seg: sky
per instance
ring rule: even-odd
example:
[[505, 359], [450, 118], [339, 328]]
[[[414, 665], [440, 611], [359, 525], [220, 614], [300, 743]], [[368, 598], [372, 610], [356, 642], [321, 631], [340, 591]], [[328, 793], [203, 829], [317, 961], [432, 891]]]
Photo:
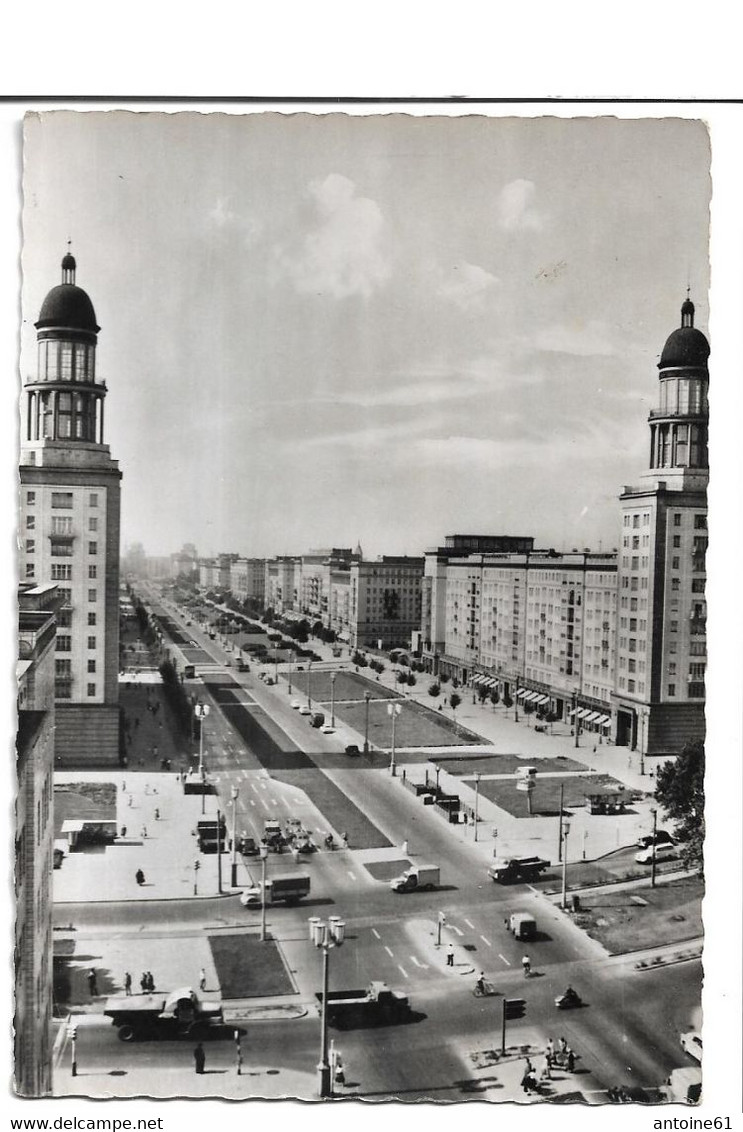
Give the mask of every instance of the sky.
[[539, 547], [612, 549], [619, 537], [618, 493], [648, 468], [648, 412], [657, 405], [657, 361], [689, 286], [703, 332], [708, 318], [709, 141], [704, 123], [679, 119], [422, 117], [403, 114], [226, 114], [60, 111], [27, 115], [24, 140], [22, 375], [35, 372], [34, 323], [46, 292], [60, 280], [60, 262], [70, 239], [79, 283], [91, 295], [100, 327], [97, 372], [107, 380], [106, 439], [122, 470], [122, 546], [140, 541], [149, 555], [168, 554], [193, 541], [202, 555], [228, 551], [260, 556], [361, 543], [365, 554], [421, 553], [451, 533], [532, 535]]

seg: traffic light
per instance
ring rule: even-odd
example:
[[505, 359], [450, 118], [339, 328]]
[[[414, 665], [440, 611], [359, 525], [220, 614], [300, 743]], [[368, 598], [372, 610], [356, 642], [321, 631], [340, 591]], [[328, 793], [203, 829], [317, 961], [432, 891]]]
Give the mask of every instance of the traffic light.
[[522, 999], [504, 999], [504, 1015], [505, 1019], [510, 1020], [520, 1018], [524, 1016], [526, 1011], [526, 1000]]

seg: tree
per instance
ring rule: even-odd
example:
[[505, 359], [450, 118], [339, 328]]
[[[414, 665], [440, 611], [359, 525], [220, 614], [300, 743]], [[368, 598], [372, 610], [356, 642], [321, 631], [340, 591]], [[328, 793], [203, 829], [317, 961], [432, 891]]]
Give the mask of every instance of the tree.
[[656, 773], [655, 799], [668, 817], [676, 823], [676, 835], [681, 847], [682, 860], [688, 868], [703, 870], [703, 848], [705, 828], [704, 807], [704, 788], [705, 750], [703, 741], [688, 743], [675, 761], [667, 761], [659, 767]]
[[430, 685], [428, 689], [429, 695], [435, 698], [440, 694], [440, 685], [435, 682]]
[[449, 703], [454, 713], [462, 701], [461, 697], [457, 692], [452, 692], [449, 698]]

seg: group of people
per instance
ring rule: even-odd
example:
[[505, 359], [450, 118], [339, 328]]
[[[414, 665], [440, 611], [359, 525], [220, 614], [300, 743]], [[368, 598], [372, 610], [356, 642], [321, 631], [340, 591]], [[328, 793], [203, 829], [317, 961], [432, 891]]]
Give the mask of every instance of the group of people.
[[551, 1038], [548, 1040], [545, 1052], [545, 1057], [548, 1070], [551, 1070], [553, 1066], [559, 1066], [571, 1073], [575, 1070], [575, 1053], [568, 1044], [565, 1037], [561, 1036], [556, 1048]]
[[[140, 980], [140, 986], [143, 994], [155, 992], [155, 981], [151, 971], [146, 971], [142, 973]], [[130, 973], [126, 971], [124, 979], [125, 994], [131, 994], [132, 979]]]

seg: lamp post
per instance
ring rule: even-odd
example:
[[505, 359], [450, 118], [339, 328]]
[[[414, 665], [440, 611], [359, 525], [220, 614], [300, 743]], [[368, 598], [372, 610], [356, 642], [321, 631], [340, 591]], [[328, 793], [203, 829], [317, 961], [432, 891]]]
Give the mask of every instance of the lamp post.
[[237, 887], [237, 865], [236, 852], [237, 848], [236, 837], [236, 803], [239, 796], [239, 790], [234, 784], [231, 788], [232, 814], [232, 848], [231, 871], [231, 887]]
[[578, 709], [577, 705], [578, 701], [578, 689], [575, 689], [573, 693], [573, 714], [574, 736], [574, 744], [575, 748], [579, 748], [579, 724]]
[[387, 713], [391, 716], [392, 724], [391, 747], [390, 774], [394, 777], [396, 774], [395, 751], [395, 730], [396, 718], [401, 712], [402, 708], [399, 703], [389, 703], [387, 706]]
[[474, 820], [474, 841], [478, 841], [479, 801], [479, 789], [481, 774], [476, 772], [475, 777], [475, 797]]
[[439, 789], [439, 778], [441, 771], [440, 765], [435, 765], [434, 769], [436, 776], [436, 781], [435, 785], [436, 789], [436, 796], [438, 799]]
[[641, 730], [639, 747], [640, 759], [640, 775], [645, 776], [644, 750], [646, 741], [647, 719], [646, 708], [641, 708], [640, 712]]
[[331, 694], [331, 727], [335, 728], [335, 717], [334, 706], [335, 708], [334, 691], [337, 673], [333, 672], [330, 674]]
[[567, 906], [567, 847], [568, 837], [570, 830], [570, 821], [563, 821], [563, 838], [564, 844], [563, 848], [562, 871], [562, 891], [561, 906], [564, 911]]
[[563, 827], [564, 788], [564, 782], [560, 787], [559, 821], [558, 830], [558, 862], [562, 860]]
[[203, 751], [203, 739], [204, 723], [210, 712], [209, 705], [198, 702], [194, 708], [194, 715], [198, 718], [200, 723], [199, 733], [199, 775], [203, 784], [204, 778]]
[[194, 860], [194, 896], [198, 896], [198, 872], [200, 867], [200, 863], [198, 859]]
[[315, 947], [322, 950], [323, 956], [321, 1031], [321, 1043], [320, 1060], [318, 1066], [318, 1093], [321, 1098], [329, 1097], [332, 1093], [331, 1072], [328, 1056], [328, 1021], [327, 1004], [329, 981], [329, 955], [331, 948], [342, 946], [345, 936], [345, 923], [340, 917], [332, 916], [325, 922], [318, 917], [310, 917], [309, 922], [309, 937]]
[[369, 706], [371, 697], [371, 693], [368, 691], [364, 691], [365, 709], [365, 725], [364, 748], [364, 754], [368, 753], [369, 749]]
[[77, 1030], [77, 1026], [71, 1023], [70, 1022], [68, 1030], [69, 1036], [71, 1043], [71, 1075], [75, 1078], [77, 1075], [77, 1055], [76, 1050]]
[[657, 823], [657, 808], [653, 807], [651, 811], [653, 818], [651, 866], [651, 887], [655, 887], [656, 883], [656, 845]]
[[308, 675], [307, 690], [308, 706], [311, 710], [312, 706], [311, 685], [312, 659], [308, 661]]
[[289, 657], [288, 682], [288, 694], [291, 695], [292, 691], [292, 655], [291, 652]]
[[266, 941], [266, 866], [268, 854], [268, 849], [266, 845], [261, 845], [259, 851], [261, 863], [261, 932], [260, 937], [261, 941]]

